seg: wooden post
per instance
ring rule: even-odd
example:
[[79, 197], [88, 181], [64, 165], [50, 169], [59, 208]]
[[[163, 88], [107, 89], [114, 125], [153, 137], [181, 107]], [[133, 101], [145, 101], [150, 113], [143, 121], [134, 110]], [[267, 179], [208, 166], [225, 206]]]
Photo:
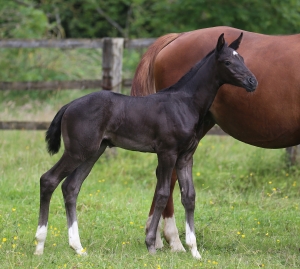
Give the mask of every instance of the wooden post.
[[117, 92], [121, 92], [122, 82], [122, 60], [123, 56], [124, 38], [103, 38], [102, 61], [102, 89], [107, 90], [111, 90]]
[[300, 145], [295, 146], [286, 148], [287, 158], [288, 164], [291, 165], [296, 165], [300, 163], [299, 156], [300, 149]]

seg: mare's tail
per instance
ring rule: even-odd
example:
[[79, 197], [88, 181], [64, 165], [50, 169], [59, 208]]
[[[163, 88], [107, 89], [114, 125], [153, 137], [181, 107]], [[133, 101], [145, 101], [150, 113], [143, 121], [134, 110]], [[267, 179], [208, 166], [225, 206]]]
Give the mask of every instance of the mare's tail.
[[65, 112], [65, 111], [69, 105], [68, 103], [67, 105], [63, 106], [57, 113], [51, 123], [47, 131], [46, 132], [45, 140], [47, 144], [47, 149], [50, 155], [51, 154], [52, 155], [58, 152], [60, 148], [61, 142], [61, 125], [62, 117]]
[[180, 34], [176, 33], [172, 33], [160, 37], [151, 45], [143, 56], [137, 68], [132, 82], [131, 95], [136, 96], [144, 96], [156, 92], [155, 85], [155, 81], [153, 73], [155, 59], [159, 52], [166, 46], [178, 37]]

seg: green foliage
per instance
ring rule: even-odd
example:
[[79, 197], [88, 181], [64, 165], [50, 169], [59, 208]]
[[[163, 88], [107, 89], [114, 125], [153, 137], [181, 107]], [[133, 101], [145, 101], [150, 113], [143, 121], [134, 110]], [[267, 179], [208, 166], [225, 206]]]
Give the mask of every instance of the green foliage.
[[49, 28], [48, 20], [46, 14], [42, 10], [34, 8], [30, 2], [30, 1], [25, 2], [25, 4], [21, 5], [14, 1], [10, 1], [0, 0], [0, 38], [41, 38], [45, 36]]
[[[151, 22], [156, 33], [163, 29], [164, 32], [180, 32], [221, 25], [231, 26], [245, 30], [269, 34], [282, 34], [295, 33], [299, 32], [300, 16], [300, 5], [299, 1], [292, 0], [286, 1], [275, 0], [271, 1], [247, 0], [237, 1], [232, 0], [226, 1], [220, 0], [216, 0], [212, 2], [207, 0], [200, 0], [196, 1], [188, 0], [187, 1], [175, 0], [168, 5], [163, 2], [154, 6], [153, 9], [158, 12]], [[159, 35], [163, 34], [160, 31]]]
[[[125, 0], [98, 1], [94, 0], [86, 0], [82, 1], [74, 0], [65, 1], [59, 0], [49, 0], [39, 1], [32, 1], [39, 4], [39, 8], [48, 14], [50, 22], [56, 24], [61, 24], [67, 37], [80, 38], [105, 37], [110, 36], [123, 36], [127, 35], [106, 20], [108, 16], [110, 21], [115, 21], [121, 29], [125, 29], [127, 24], [128, 17], [127, 13], [130, 9], [130, 2]], [[100, 8], [103, 12], [101, 14]]]
[[[81, 1], [75, 0], [66, 1], [58, 0], [52, 1], [48, 0], [44, 0], [40, 6], [41, 9], [50, 14], [53, 22], [55, 21], [55, 13], [60, 15], [61, 23], [66, 33], [66, 37], [103, 37], [107, 36], [142, 37], [157, 37], [166, 33], [173, 32], [180, 32], [220, 25], [225, 25], [251, 31], [272, 34], [284, 34], [297, 33], [300, 25], [300, 3], [296, 0], [290, 0], [284, 1], [278, 0], [266, 1], [252, 0], [230, 1], [216, 0], [212, 2], [208, 0], [146, 0], [135, 0], [131, 1], [125, 0], [102, 1], [88, 0]], [[103, 12], [98, 12], [100, 8]]]
[[67, 1], [59, 0], [38, 0], [26, 1], [24, 5], [19, 5], [17, 1], [7, 1], [1, 0], [1, 6], [0, 11], [1, 17], [0, 24], [2, 37], [16, 37], [29, 38], [49, 35], [78, 38], [104, 37], [109, 36], [114, 37], [118, 36], [131, 37], [156, 37], [171, 32], [179, 32], [220, 25], [226, 25], [257, 32], [273, 34], [285, 34], [298, 32], [299, 27], [300, 7], [299, 1], [293, 0], [284, 1], [276, 0], [262, 2], [258, 0], [227, 1], [217, 0], [213, 2], [206, 0], [172, 0], [135, 0], [131, 1], [125, 0], [100, 1], [90, 0], [71, 0]]

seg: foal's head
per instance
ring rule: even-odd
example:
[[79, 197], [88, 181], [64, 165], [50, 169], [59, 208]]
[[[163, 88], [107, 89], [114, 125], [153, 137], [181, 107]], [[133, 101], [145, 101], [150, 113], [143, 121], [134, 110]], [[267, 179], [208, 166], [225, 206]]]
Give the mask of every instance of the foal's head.
[[243, 32], [239, 37], [228, 46], [224, 39], [224, 34], [221, 34], [218, 40], [215, 52], [217, 63], [217, 68], [220, 81], [223, 84], [231, 84], [235, 86], [242, 87], [246, 89], [246, 91], [251, 92], [255, 90], [258, 84], [257, 80], [250, 70], [245, 66], [243, 57], [237, 53], [236, 49], [237, 50], [241, 42], [243, 36]]

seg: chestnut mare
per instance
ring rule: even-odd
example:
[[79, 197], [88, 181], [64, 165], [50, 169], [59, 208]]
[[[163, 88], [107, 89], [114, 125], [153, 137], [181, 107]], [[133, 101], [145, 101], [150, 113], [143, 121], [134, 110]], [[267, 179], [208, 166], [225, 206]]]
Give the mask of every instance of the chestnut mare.
[[249, 92], [254, 91], [257, 85], [257, 80], [245, 65], [242, 57], [235, 51], [239, 46], [243, 34], [228, 47], [224, 39], [224, 33], [219, 38], [215, 49], [199, 62], [176, 83], [172, 86], [158, 93], [144, 97], [137, 97], [127, 96], [106, 91], [101, 91], [84, 96], [64, 106], [58, 111], [46, 133], [46, 138], [49, 153], [54, 154], [59, 151], [62, 134], [65, 149], [61, 158], [49, 171], [42, 175], [40, 182], [40, 213], [36, 236], [37, 244], [35, 254], [43, 254], [46, 237], [50, 202], [52, 194], [60, 182], [66, 177], [62, 185], [62, 190], [65, 204], [69, 233], [69, 244], [79, 255], [84, 253], [79, 237], [76, 210], [76, 200], [82, 184], [96, 162], [108, 146], [114, 146], [136, 151], [157, 153], [158, 165], [156, 170], [157, 182], [155, 196], [155, 206], [151, 222], [147, 230], [146, 243], [149, 253], [155, 253], [156, 249], [155, 244], [158, 225], [163, 211], [169, 199], [172, 171], [176, 169], [181, 190], [182, 202], [185, 208], [186, 222], [186, 242], [195, 258], [201, 258], [197, 248], [194, 224], [195, 192], [192, 177], [192, 170], [193, 156], [203, 131], [203, 119], [214, 99], [219, 87], [226, 83], [245, 88]]
[[[257, 78], [259, 85], [254, 95], [248, 95], [234, 86], [226, 85], [221, 87], [212, 105], [204, 119], [204, 132], [202, 137], [217, 123], [226, 133], [243, 142], [263, 148], [283, 148], [292, 146], [300, 143], [300, 74], [299, 70], [300, 56], [299, 46], [300, 42], [300, 35], [278, 36], [272, 36], [243, 31], [244, 35], [239, 51], [243, 56], [246, 64]], [[131, 94], [137, 96], [141, 96], [153, 93], [169, 86], [176, 82], [183, 74], [209, 51], [217, 36], [224, 32], [230, 42], [241, 30], [223, 26], [197, 30], [179, 34], [170, 34], [160, 37], [148, 49], [137, 68], [133, 83]], [[171, 194], [167, 205], [162, 215], [165, 221], [164, 230], [164, 236], [169, 243], [173, 251], [184, 251], [178, 235], [175, 221], [172, 194], [177, 177], [174, 170], [172, 178]], [[163, 246], [160, 236], [158, 231], [156, 243], [158, 248]], [[155, 201], [153, 201], [149, 214], [149, 220], [151, 218]]]

